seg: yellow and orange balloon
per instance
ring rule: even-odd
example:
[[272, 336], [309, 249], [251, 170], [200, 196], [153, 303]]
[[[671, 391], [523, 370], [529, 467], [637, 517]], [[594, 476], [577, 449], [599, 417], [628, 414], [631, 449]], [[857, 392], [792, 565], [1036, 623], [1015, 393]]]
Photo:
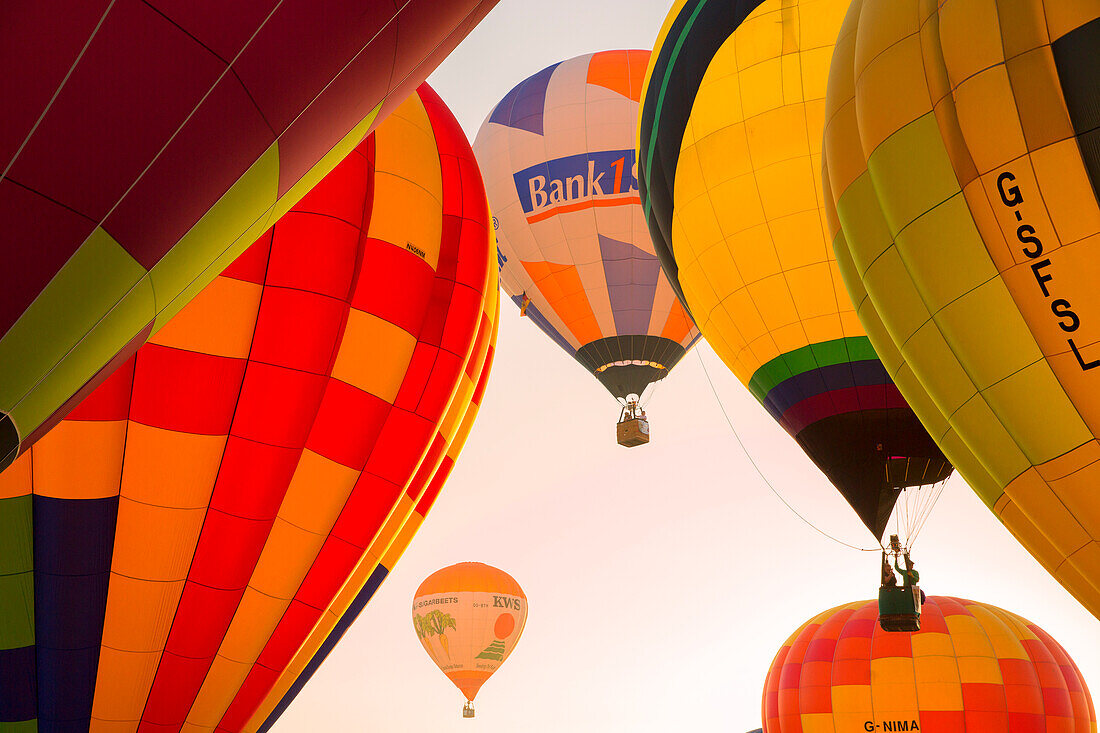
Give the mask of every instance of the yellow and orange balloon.
[[985, 503], [1029, 551], [1092, 613], [1100, 617], [1100, 334], [1100, 164], [1097, 63], [1100, 53], [1100, 4], [1095, 2], [855, 0], [846, 15], [833, 56], [826, 98], [823, 179], [830, 234], [844, 280], [877, 352], [896, 374], [896, 383], [941, 448]]
[[467, 699], [464, 715], [473, 717], [471, 704], [481, 687], [510, 655], [523, 632], [527, 616], [527, 598], [518, 583], [506, 572], [482, 563], [466, 562], [441, 569], [425, 579], [415, 593], [412, 606], [413, 625], [424, 649], [436, 664]]

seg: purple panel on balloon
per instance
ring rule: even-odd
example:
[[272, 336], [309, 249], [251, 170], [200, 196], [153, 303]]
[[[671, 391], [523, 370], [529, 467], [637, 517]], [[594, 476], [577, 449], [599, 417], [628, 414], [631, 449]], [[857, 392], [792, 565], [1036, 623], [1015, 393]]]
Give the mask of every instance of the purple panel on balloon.
[[629, 335], [646, 334], [649, 328], [656, 289], [660, 272], [660, 266], [657, 257], [629, 243], [598, 235], [599, 242], [617, 335]]
[[533, 75], [509, 91], [492, 112], [489, 121], [495, 123], [532, 132], [539, 135], [543, 135], [543, 115], [547, 88], [551, 76], [559, 64], [554, 64]]

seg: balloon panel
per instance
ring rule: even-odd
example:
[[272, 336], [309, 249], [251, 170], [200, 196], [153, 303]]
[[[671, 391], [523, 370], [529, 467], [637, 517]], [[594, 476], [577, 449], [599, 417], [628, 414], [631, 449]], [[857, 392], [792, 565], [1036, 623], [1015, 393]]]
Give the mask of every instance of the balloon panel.
[[641, 189], [658, 254], [699, 327], [719, 356], [834, 483], [875, 536], [881, 536], [901, 487], [933, 483], [947, 477], [952, 469], [900, 394], [862, 329], [826, 237], [819, 176], [826, 76], [833, 42], [847, 3], [843, 0], [810, 0], [797, 3], [772, 1], [762, 3], [680, 2], [672, 10], [653, 54], [640, 120]]
[[475, 698], [479, 689], [509, 656], [522, 633], [527, 615], [527, 598], [516, 581], [503, 571], [480, 563], [461, 563], [436, 572], [424, 581], [414, 595], [412, 610], [414, 628], [424, 649], [436, 664], [470, 702]]
[[[954, 3], [942, 9], [854, 3], [834, 63], [829, 89], [830, 124], [826, 131], [826, 179], [836, 203], [835, 245], [846, 250], [869, 304], [885, 327], [877, 338], [887, 337], [916, 377], [904, 390], [935, 405], [934, 421], [948, 425], [935, 433], [945, 450], [972, 456], [963, 472], [970, 484], [1030, 551], [1095, 614], [1100, 614], [1100, 516], [1093, 486], [1100, 477], [1100, 408], [1094, 383], [1100, 367], [1100, 306], [1095, 290], [1095, 248], [1100, 232], [1092, 133], [1097, 121], [1083, 101], [1097, 93], [1081, 80], [1093, 75], [1100, 34], [1097, 8], [1077, 4], [1044, 18], [1004, 4]], [[891, 18], [914, 18], [925, 17], [921, 38], [900, 31]], [[911, 61], [936, 72], [899, 81]]]
[[549, 337], [589, 369], [616, 397], [642, 392], [647, 384], [666, 375], [698, 335], [670, 288], [653, 250], [639, 206], [633, 133], [647, 54], [643, 51], [609, 51], [569, 59], [540, 71], [512, 89], [484, 121], [474, 146], [484, 174], [498, 239], [501, 282], [506, 292]]
[[771, 733], [812, 730], [822, 727], [833, 730], [923, 730], [950, 733], [978, 730], [990, 733], [1031, 730], [1092, 730], [1097, 724], [1090, 692], [1075, 665], [1056, 640], [1028, 620], [994, 606], [951, 597], [929, 596], [923, 606], [920, 632], [885, 632], [879, 627], [877, 601], [854, 602], [817, 615], [795, 632], [779, 650], [767, 675], [762, 702], [764, 728]]
[[[0, 521], [17, 529], [4, 539], [13, 573], [0, 594], [0, 668], [11, 683], [0, 688], [3, 719], [40, 725], [157, 726], [257, 730], [250, 721], [324, 617], [346, 610], [340, 594], [353, 594], [398, 557], [387, 549], [407, 541], [417, 514], [459, 433], [488, 355], [495, 296], [487, 209], [471, 152], [454, 118], [425, 86], [330, 175], [33, 448], [0, 475]], [[408, 238], [386, 238], [401, 218], [428, 222]]]
[[496, 0], [415, 0], [396, 9], [383, 4], [328, 0], [318, 3], [239, 3], [202, 13], [186, 4], [88, 2], [77, 9], [58, 3], [30, 3], [4, 18], [11, 39], [2, 66], [9, 90], [0, 137], [0, 222], [5, 232], [5, 273], [0, 298], [0, 469], [54, 425], [351, 151], [442, 59], [494, 5]]
[[[472, 387], [471, 401], [463, 416], [461, 425], [437, 471], [421, 495], [414, 511], [402, 525], [375, 569], [368, 576], [358, 570], [286, 669], [271, 694], [254, 714], [246, 730], [252, 730], [262, 720], [259, 732], [265, 733], [294, 699], [362, 611], [419, 528], [447, 479], [476, 419], [492, 364], [499, 323], [500, 300], [494, 271], [491, 271], [486, 308], [474, 353], [483, 356], [472, 358], [463, 381], [464, 387]], [[387, 527], [379, 537], [392, 537], [394, 532]]]

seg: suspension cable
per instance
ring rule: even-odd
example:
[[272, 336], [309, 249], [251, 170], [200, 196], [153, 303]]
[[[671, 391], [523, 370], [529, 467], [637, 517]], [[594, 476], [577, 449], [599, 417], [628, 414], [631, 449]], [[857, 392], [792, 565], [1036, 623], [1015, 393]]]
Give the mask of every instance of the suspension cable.
[[769, 490], [796, 516], [815, 531], [838, 544], [863, 552], [873, 552], [886, 551], [880, 542], [878, 548], [865, 548], [846, 542], [831, 535], [818, 527], [800, 513], [778, 492], [759, 467], [745, 446], [738, 432], [734, 426], [719, 396], [698, 348], [696, 353], [716, 401], [740, 448]]
[[929, 519], [936, 504], [944, 491], [947, 479], [945, 479], [931, 490], [934, 492], [930, 501], [926, 503], [925, 509], [922, 511], [913, 531], [909, 541], [910, 547], [915, 544], [916, 538], [920, 533]]

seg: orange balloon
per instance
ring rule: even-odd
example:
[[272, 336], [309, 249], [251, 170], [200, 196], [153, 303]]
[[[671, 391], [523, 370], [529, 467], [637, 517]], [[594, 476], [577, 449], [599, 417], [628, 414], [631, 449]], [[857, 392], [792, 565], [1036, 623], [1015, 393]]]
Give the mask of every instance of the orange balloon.
[[876, 600], [853, 602], [819, 614], [802, 625], [780, 648], [766, 677], [762, 703], [764, 733], [802, 733], [806, 731], [923, 731], [927, 733], [969, 733], [1096, 732], [1096, 711], [1081, 672], [1057, 641], [1031, 621], [992, 605], [952, 597], [928, 596], [923, 606], [920, 632], [885, 632], [879, 626]]
[[481, 687], [509, 656], [522, 634], [527, 616], [527, 598], [518, 583], [506, 572], [482, 563], [466, 562], [443, 568], [424, 580], [414, 595], [412, 613], [414, 627], [425, 650], [436, 664], [466, 697], [468, 716], [472, 716], [471, 704]]

